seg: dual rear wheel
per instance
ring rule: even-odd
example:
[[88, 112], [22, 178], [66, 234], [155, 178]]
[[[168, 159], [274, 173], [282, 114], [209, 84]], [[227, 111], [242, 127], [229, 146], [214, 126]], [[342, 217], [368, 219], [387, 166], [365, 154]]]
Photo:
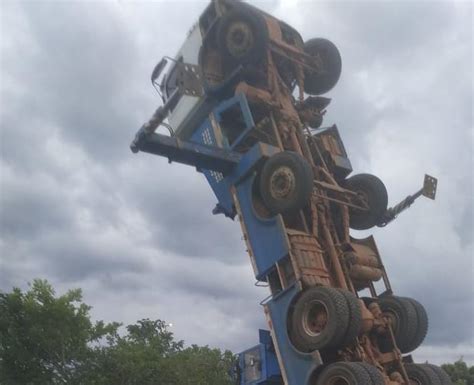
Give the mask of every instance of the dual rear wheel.
[[382, 374], [375, 366], [361, 362], [337, 362], [328, 365], [321, 371], [314, 371], [308, 383], [310, 385], [385, 385], [384, 378]]
[[405, 364], [404, 366], [411, 384], [409, 385], [453, 385], [452, 381], [446, 372], [441, 368], [435, 365], [429, 364]]
[[[321, 370], [315, 370], [310, 377], [307, 385], [386, 385], [383, 375], [375, 366], [361, 362], [337, 362], [328, 365]], [[427, 364], [405, 364], [404, 366], [408, 376], [411, 385], [453, 385], [453, 384], [447, 373], [441, 368], [435, 365]]]
[[289, 336], [294, 347], [299, 351], [307, 353], [317, 350], [332, 350], [347, 346], [354, 342], [360, 332], [362, 320], [361, 309], [358, 299], [351, 293], [345, 290], [328, 287], [314, 287], [304, 291], [297, 297], [289, 311], [287, 323]]
[[408, 353], [419, 347], [425, 338], [428, 330], [428, 319], [426, 311], [422, 305], [417, 301], [413, 299], [405, 297], [389, 296], [378, 298], [378, 303], [382, 312], [390, 319], [396, 343], [402, 353]]
[[[355, 341], [361, 330], [362, 322], [361, 305], [358, 298], [352, 293], [346, 290], [328, 287], [319, 286], [310, 288], [302, 292], [295, 300], [289, 311], [287, 323], [288, 334], [295, 348], [299, 351], [308, 353], [317, 350], [332, 350], [342, 348], [350, 345]], [[394, 296], [386, 296], [378, 299], [377, 302], [384, 315], [390, 319], [396, 344], [402, 353], [408, 353], [416, 349], [423, 341], [428, 331], [428, 319], [426, 311], [422, 305], [414, 299]], [[380, 341], [382, 349], [389, 351], [393, 348], [388, 335], [382, 335]]]

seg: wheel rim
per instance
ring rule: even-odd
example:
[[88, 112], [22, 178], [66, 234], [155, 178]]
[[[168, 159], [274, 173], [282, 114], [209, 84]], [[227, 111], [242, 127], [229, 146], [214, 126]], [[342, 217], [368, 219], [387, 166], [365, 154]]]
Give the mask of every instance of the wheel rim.
[[235, 57], [238, 58], [243, 56], [249, 52], [254, 44], [254, 38], [253, 33], [251, 27], [247, 23], [240, 21], [236, 21], [230, 25], [226, 34], [226, 45], [230, 54]]
[[295, 187], [295, 177], [293, 171], [288, 167], [279, 167], [272, 175], [270, 181], [270, 192], [272, 197], [279, 200], [287, 198], [294, 191]]
[[[303, 328], [306, 334], [313, 337], [319, 336], [323, 332], [326, 327], [328, 323], [328, 311], [324, 303], [320, 301], [312, 301], [306, 305], [305, 309], [303, 313]], [[339, 384], [338, 382], [333, 384]]]

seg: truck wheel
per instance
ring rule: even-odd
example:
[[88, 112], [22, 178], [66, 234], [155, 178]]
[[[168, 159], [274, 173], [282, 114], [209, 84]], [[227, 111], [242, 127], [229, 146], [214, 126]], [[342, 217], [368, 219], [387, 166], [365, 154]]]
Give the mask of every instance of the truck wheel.
[[265, 21], [262, 16], [243, 6], [240, 6], [224, 14], [219, 23], [217, 30], [217, 41], [220, 52], [223, 54], [225, 60], [228, 59], [234, 64], [245, 64], [258, 62], [265, 57], [266, 49], [269, 38]]
[[409, 347], [409, 351], [412, 351], [419, 347], [424, 340], [427, 334], [428, 330], [429, 323], [427, 314], [425, 309], [422, 304], [415, 300], [411, 298], [402, 297], [411, 303], [415, 309], [416, 314], [417, 318], [417, 328], [414, 339], [412, 341]]
[[347, 290], [341, 289], [336, 289], [345, 297], [349, 312], [349, 322], [347, 330], [342, 342], [341, 343], [342, 347], [348, 346], [354, 342], [358, 336], [361, 329], [362, 323], [362, 317], [360, 304], [358, 298], [351, 292]]
[[303, 292], [295, 302], [289, 313], [288, 320], [288, 326], [290, 338], [296, 349], [303, 352], [311, 352], [316, 350], [338, 348], [341, 344], [349, 324], [349, 311], [345, 297], [340, 292], [333, 288], [325, 287], [313, 287]]
[[362, 367], [366, 370], [370, 377], [373, 385], [385, 385], [385, 381], [383, 376], [381, 372], [374, 366], [365, 362], [358, 362], [357, 364]]
[[272, 214], [284, 214], [296, 211], [304, 207], [308, 202], [311, 196], [313, 188], [313, 174], [310, 164], [302, 157], [295, 152], [285, 151], [276, 154], [269, 158], [264, 164], [259, 177], [259, 190], [264, 204]]
[[429, 367], [425, 365], [421, 364], [405, 364], [405, 369], [407, 373], [409, 379], [412, 385], [441, 385], [440, 380], [433, 370]]
[[396, 343], [402, 353], [407, 353], [412, 351], [412, 342], [416, 335], [418, 328], [418, 321], [416, 311], [412, 303], [404, 298], [393, 296], [379, 297], [378, 303], [382, 312], [391, 320], [392, 327]]
[[311, 95], [318, 95], [327, 92], [335, 86], [340, 77], [342, 65], [341, 57], [338, 49], [331, 41], [321, 38], [315, 38], [306, 42], [304, 48], [305, 53], [316, 58], [316, 59], [322, 66], [322, 72], [318, 72], [305, 70], [305, 77], [304, 88], [305, 92]]
[[386, 188], [382, 181], [374, 175], [368, 174], [359, 174], [348, 178], [345, 182], [345, 187], [350, 190], [358, 194], [366, 200], [368, 204], [368, 211], [363, 211], [355, 209], [350, 209], [350, 227], [357, 230], [366, 230], [376, 225], [382, 220], [383, 216], [387, 209], [388, 201], [388, 196]]
[[436, 375], [440, 381], [441, 385], [453, 385], [453, 384], [448, 374], [441, 367], [431, 364], [424, 364], [424, 366], [426, 366], [430, 368]]
[[316, 379], [310, 378], [309, 385], [374, 385], [367, 371], [357, 363], [353, 362], [337, 362], [328, 365]]

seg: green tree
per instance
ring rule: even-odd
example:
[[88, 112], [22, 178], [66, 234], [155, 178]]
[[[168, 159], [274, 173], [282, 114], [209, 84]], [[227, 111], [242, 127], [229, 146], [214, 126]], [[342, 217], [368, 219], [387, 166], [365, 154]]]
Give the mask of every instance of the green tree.
[[35, 280], [26, 294], [16, 288], [10, 293], [0, 293], [0, 385], [54, 385], [58, 384], [83, 385], [229, 385], [233, 383], [229, 375], [235, 358], [231, 352], [196, 346], [185, 348], [183, 341], [176, 341], [164, 321], [144, 319], [126, 327], [122, 336], [118, 331], [120, 323], [106, 324], [100, 322], [92, 323], [89, 316], [90, 307], [82, 303], [81, 290], [72, 290], [57, 298], [53, 289], [46, 281]]
[[181, 351], [175, 356], [174, 365], [177, 371], [178, 377], [178, 384], [187, 385], [230, 385], [234, 383], [230, 379], [229, 374], [232, 370], [235, 363], [235, 356], [229, 351], [222, 352], [218, 349], [212, 349], [206, 346], [204, 348], [194, 345]]
[[16, 287], [11, 293], [0, 293], [0, 383], [5, 385], [34, 384], [79, 384], [85, 369], [84, 364], [90, 360], [91, 351], [90, 344], [94, 342], [99, 342], [101, 338], [116, 331], [117, 324], [106, 325], [102, 322], [91, 323], [89, 316], [90, 307], [82, 303], [81, 289], [71, 290], [64, 295], [57, 298], [51, 285], [45, 281], [35, 280], [28, 292], [24, 293]]
[[96, 356], [95, 371], [92, 377], [96, 378], [97, 384], [104, 385], [113, 385], [120, 384], [133, 385], [138, 384], [149, 385], [160, 383], [172, 385], [176, 384], [176, 374], [173, 370], [170, 358], [182, 349], [183, 341], [175, 342], [172, 333], [168, 331], [165, 322], [160, 320], [153, 321], [145, 319], [126, 327], [128, 333], [124, 337], [117, 334], [108, 338], [108, 345]]
[[456, 385], [474, 385], [474, 366], [468, 367], [462, 358], [452, 364], [445, 364], [441, 366], [448, 374], [454, 383]]
[[124, 336], [115, 335], [112, 339], [109, 339], [109, 345], [98, 360], [95, 368], [96, 373], [91, 376], [97, 380], [96, 385], [154, 385], [158, 383], [165, 385], [232, 385], [229, 374], [235, 359], [234, 355], [230, 352], [225, 352], [207, 347], [192, 346], [188, 348], [183, 348], [183, 341], [175, 341], [165, 322], [159, 320], [155, 321], [145, 319], [127, 327], [128, 333]]

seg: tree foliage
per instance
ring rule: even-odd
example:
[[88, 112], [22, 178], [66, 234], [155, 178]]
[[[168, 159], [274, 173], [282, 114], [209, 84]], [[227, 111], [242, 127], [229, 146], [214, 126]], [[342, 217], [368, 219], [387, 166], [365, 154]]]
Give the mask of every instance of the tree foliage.
[[461, 359], [452, 364], [445, 364], [441, 367], [448, 373], [455, 385], [474, 385], [474, 366], [469, 366]]
[[51, 285], [47, 281], [35, 280], [27, 293], [16, 288], [10, 293], [0, 292], [0, 384], [5, 385], [54, 385], [58, 384], [87, 385], [229, 385], [233, 382], [228, 374], [235, 360], [232, 353], [199, 346], [184, 347], [183, 341], [176, 341], [164, 321], [144, 319], [126, 327], [126, 333], [119, 334], [119, 323], [105, 324], [101, 321], [93, 323], [90, 319], [90, 307], [83, 303], [80, 290], [70, 290], [65, 295], [57, 297]]
[[71, 290], [56, 299], [54, 289], [45, 281], [35, 280], [29, 291], [25, 293], [16, 288], [10, 293], [0, 293], [0, 383], [7, 385], [14, 384], [75, 384], [87, 368], [83, 367], [93, 352], [90, 347], [92, 343], [97, 342], [104, 336], [116, 330], [117, 325], [113, 324], [106, 325], [102, 322], [91, 323], [89, 316], [90, 307], [82, 302], [81, 290]]

